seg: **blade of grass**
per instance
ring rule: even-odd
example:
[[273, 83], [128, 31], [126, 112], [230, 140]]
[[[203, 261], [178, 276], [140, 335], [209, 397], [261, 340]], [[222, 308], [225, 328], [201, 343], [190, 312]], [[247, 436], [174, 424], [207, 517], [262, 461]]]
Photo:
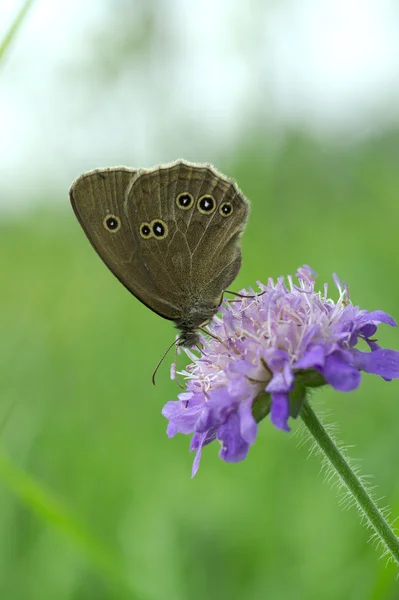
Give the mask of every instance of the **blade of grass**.
[[0, 63], [3, 58], [6, 51], [12, 42], [21, 27], [30, 8], [35, 1], [36, 0], [25, 0], [22, 5], [19, 11], [16, 15], [14, 19], [0, 44]]
[[7, 488], [12, 491], [19, 501], [27, 506], [31, 511], [56, 528], [67, 538], [72, 541], [77, 549], [96, 570], [101, 572], [114, 582], [120, 584], [132, 593], [132, 588], [126, 574], [120, 566], [122, 561], [111, 555], [101, 542], [95, 539], [77, 519], [41, 484], [25, 471], [13, 463], [4, 451], [0, 449], [0, 479]]

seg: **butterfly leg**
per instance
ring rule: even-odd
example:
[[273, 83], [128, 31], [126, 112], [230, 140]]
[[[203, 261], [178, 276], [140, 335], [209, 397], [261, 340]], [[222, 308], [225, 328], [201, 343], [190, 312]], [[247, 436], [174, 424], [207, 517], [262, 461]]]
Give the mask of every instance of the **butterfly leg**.
[[[230, 290], [225, 290], [225, 293], [227, 293], [231, 294], [240, 298], [256, 298], [265, 294], [266, 292], [266, 290], [262, 292], [252, 295], [246, 295], [234, 292]], [[236, 301], [238, 300], [229, 300], [227, 301], [232, 302]]]
[[199, 327], [198, 329], [207, 335], [218, 341], [220, 343], [225, 347], [228, 348], [228, 346], [217, 336], [213, 334], [207, 330], [203, 327]]

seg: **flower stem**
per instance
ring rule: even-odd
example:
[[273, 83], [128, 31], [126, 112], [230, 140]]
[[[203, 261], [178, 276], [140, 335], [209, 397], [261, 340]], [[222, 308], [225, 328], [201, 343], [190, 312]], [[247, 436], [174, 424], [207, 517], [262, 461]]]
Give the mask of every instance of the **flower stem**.
[[349, 493], [356, 503], [361, 512], [366, 518], [370, 527], [373, 529], [386, 550], [386, 554], [391, 556], [399, 566], [399, 540], [394, 533], [391, 527], [375, 503], [370, 496], [362, 482], [351, 467], [310, 406], [307, 400], [305, 400], [302, 407], [301, 414], [302, 419], [308, 431], [312, 436], [320, 451], [326, 458], [335, 471], [338, 478], [347, 488]]

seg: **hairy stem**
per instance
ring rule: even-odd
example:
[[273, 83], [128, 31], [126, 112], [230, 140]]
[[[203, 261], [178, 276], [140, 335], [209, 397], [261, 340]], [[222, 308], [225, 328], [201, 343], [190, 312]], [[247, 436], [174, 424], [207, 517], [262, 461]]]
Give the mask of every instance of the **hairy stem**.
[[345, 485], [349, 493], [373, 530], [385, 549], [386, 553], [399, 565], [399, 540], [384, 516], [371, 497], [361, 480], [349, 464], [310, 406], [306, 399], [302, 405], [301, 417], [308, 431], [317, 445], [319, 450], [325, 457], [335, 472], [341, 483]]

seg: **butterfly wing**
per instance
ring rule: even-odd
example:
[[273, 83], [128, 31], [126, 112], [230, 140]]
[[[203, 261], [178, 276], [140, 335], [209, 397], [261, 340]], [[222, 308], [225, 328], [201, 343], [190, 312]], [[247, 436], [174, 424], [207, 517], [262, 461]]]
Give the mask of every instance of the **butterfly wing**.
[[70, 198], [73, 209], [87, 237], [100, 257], [112, 272], [129, 291], [152, 310], [167, 319], [176, 319], [176, 312], [167, 300], [162, 298], [162, 293], [158, 287], [153, 266], [149, 265], [142, 253], [143, 240], [135, 223], [130, 222], [134, 215], [126, 201], [127, 195], [139, 172], [125, 167], [115, 167], [115, 168], [99, 169], [85, 173], [74, 182], [70, 189]]
[[163, 297], [168, 299], [179, 315], [186, 313], [192, 305], [200, 303], [217, 306], [223, 292], [235, 278], [241, 265], [241, 251], [239, 245], [239, 238], [244, 229], [249, 211], [249, 204], [234, 182], [224, 177], [208, 164], [199, 165], [181, 161], [147, 170], [141, 170], [131, 186], [126, 197], [126, 213], [130, 215], [129, 221], [139, 227], [143, 224], [161, 224], [167, 234], [144, 240], [141, 249], [142, 259], [156, 275], [156, 283]]

